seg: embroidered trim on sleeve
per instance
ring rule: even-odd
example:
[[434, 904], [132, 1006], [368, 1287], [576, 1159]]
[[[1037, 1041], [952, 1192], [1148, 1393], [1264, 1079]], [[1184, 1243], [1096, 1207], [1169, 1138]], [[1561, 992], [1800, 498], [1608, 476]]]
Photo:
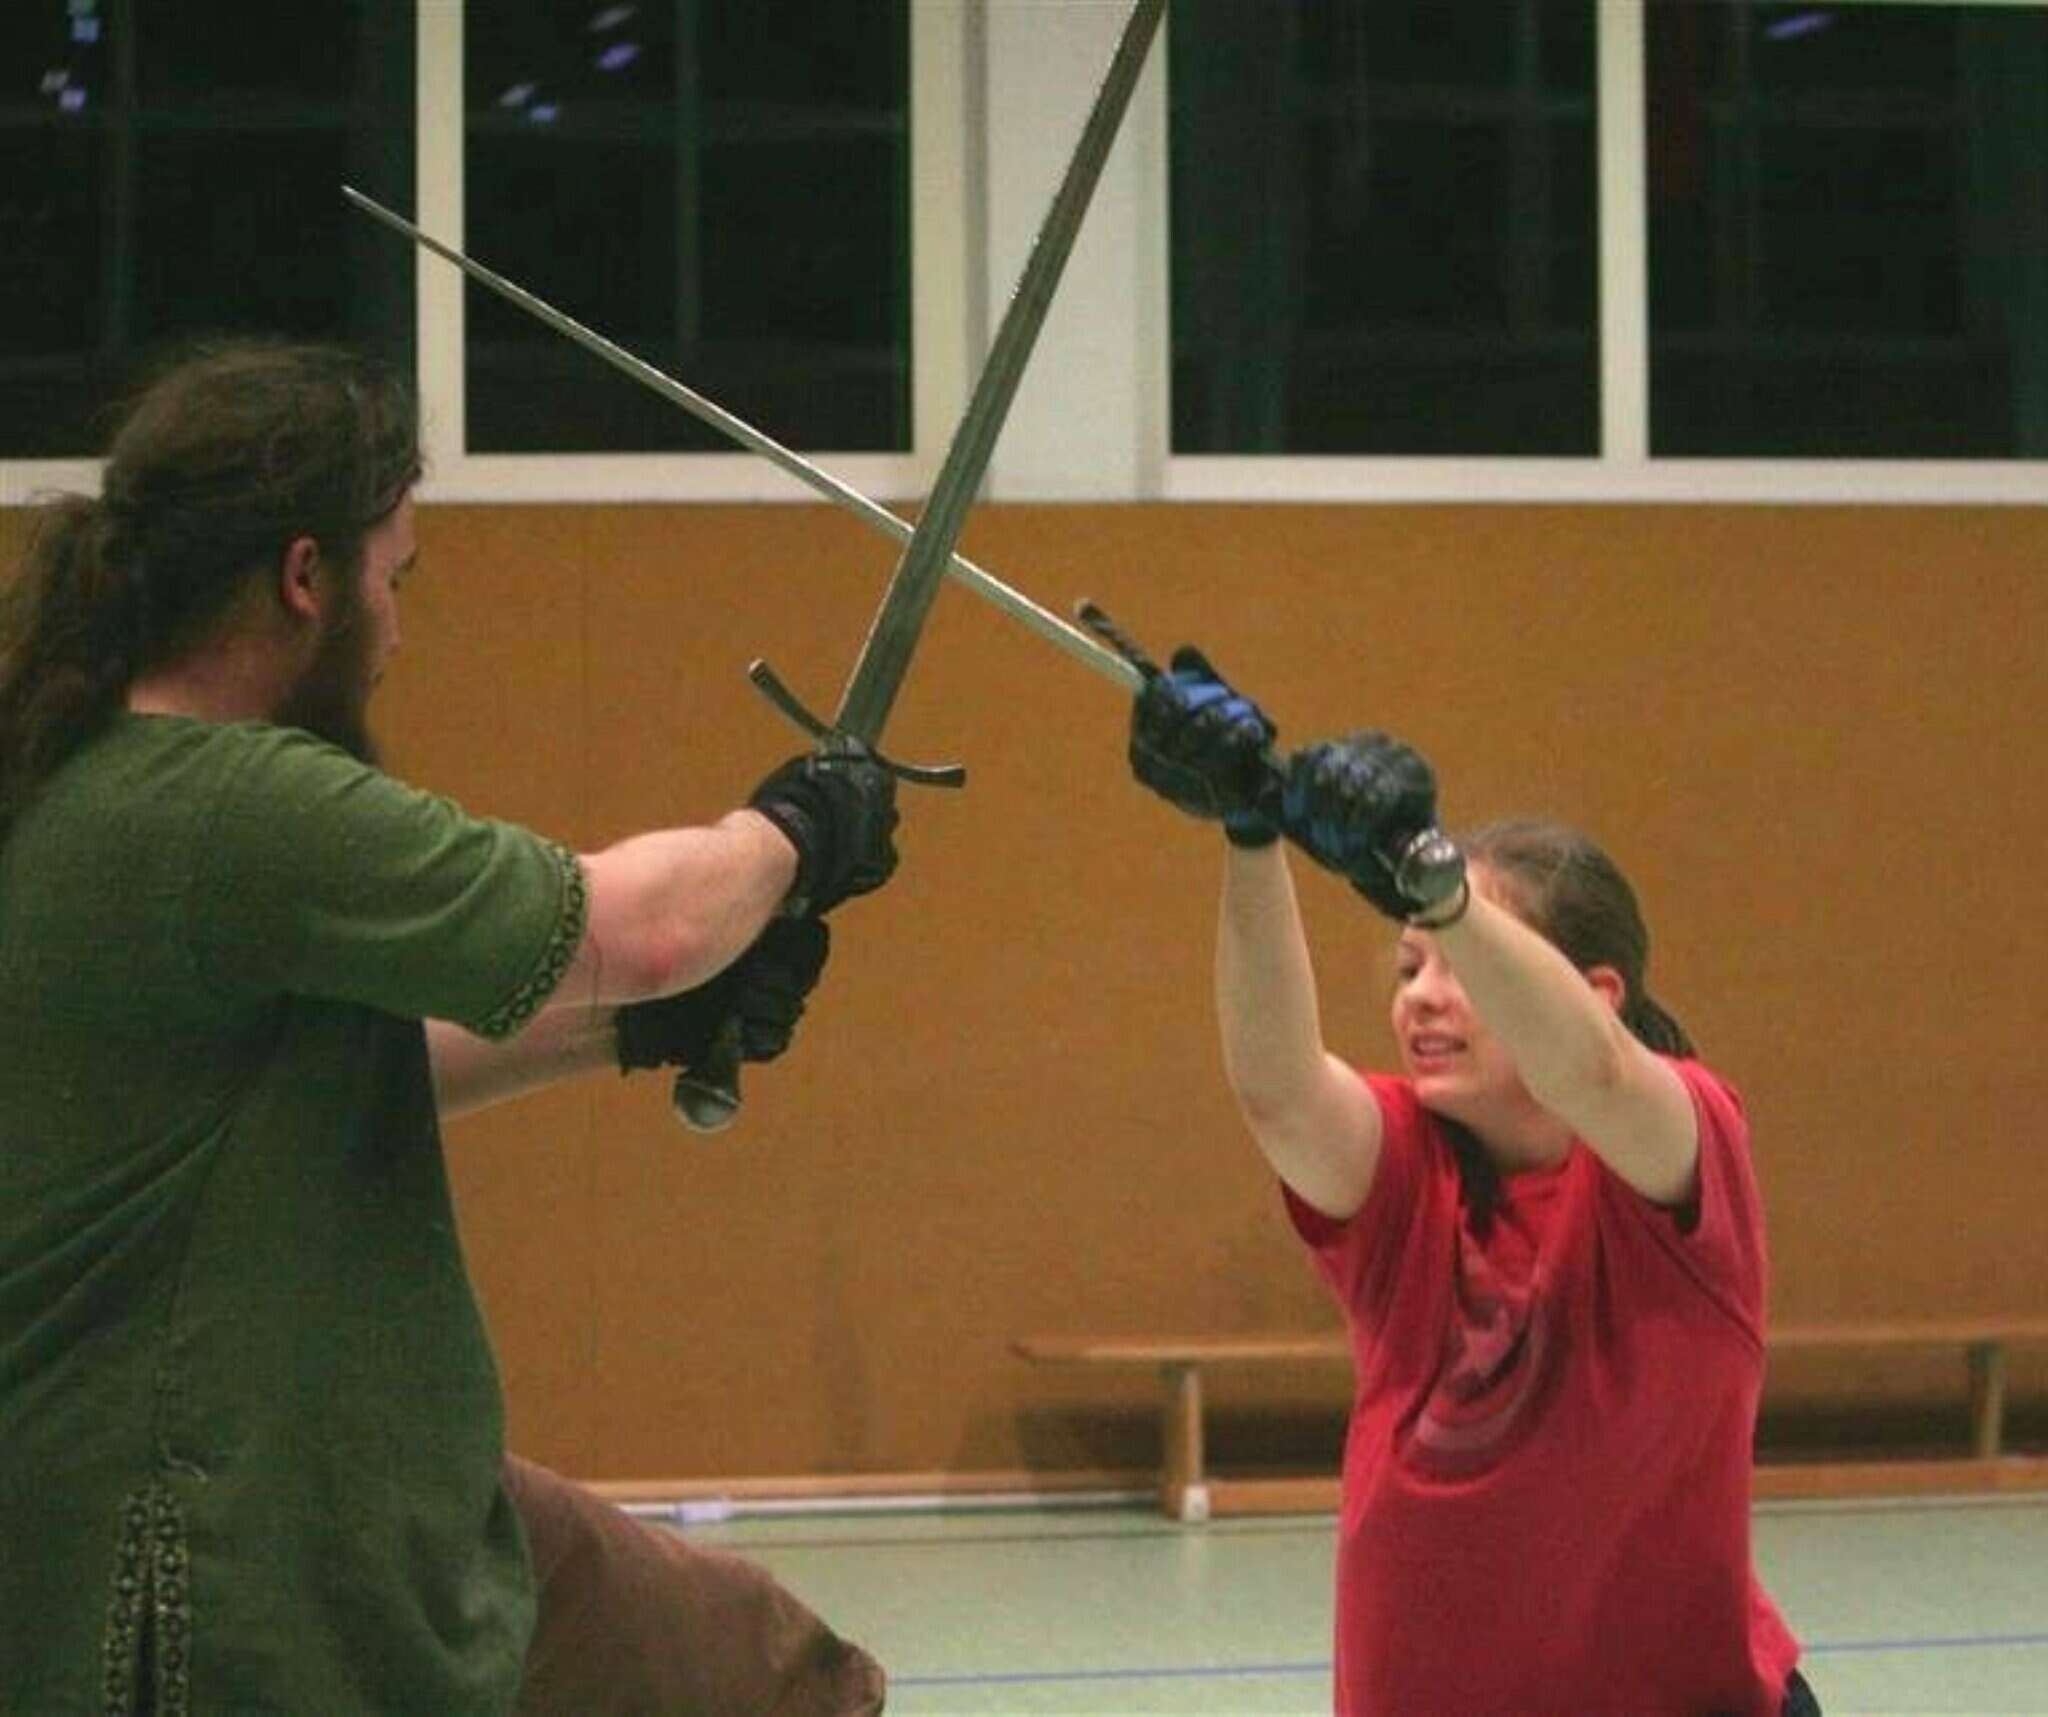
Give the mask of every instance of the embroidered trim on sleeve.
[[186, 1538], [182, 1514], [167, 1487], [158, 1480], [130, 1494], [123, 1506], [122, 1532], [104, 1636], [104, 1707], [111, 1717], [125, 1717], [137, 1708], [138, 1672], [144, 1661], [143, 1645], [147, 1638], [153, 1677], [148, 1708], [162, 1717], [186, 1717], [190, 1709], [190, 1643], [191, 1619]]
[[548, 848], [560, 871], [562, 886], [555, 926], [536, 968], [504, 1003], [475, 1028], [478, 1035], [492, 1041], [509, 1037], [524, 1026], [557, 988], [582, 943], [588, 916], [588, 884], [577, 857], [565, 848], [550, 842]]

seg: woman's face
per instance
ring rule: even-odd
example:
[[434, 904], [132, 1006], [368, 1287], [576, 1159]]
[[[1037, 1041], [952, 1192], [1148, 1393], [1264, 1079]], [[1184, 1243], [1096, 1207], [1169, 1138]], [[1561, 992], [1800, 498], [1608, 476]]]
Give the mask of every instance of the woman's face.
[[[1396, 972], [1391, 1007], [1391, 1022], [1402, 1065], [1424, 1106], [1483, 1132], [1509, 1114], [1533, 1105], [1509, 1052], [1476, 1017], [1459, 982], [1428, 933], [1411, 927], [1403, 930], [1396, 953]], [[1512, 911], [1487, 869], [1475, 865], [1468, 875], [1471, 888], [1489, 900]]]

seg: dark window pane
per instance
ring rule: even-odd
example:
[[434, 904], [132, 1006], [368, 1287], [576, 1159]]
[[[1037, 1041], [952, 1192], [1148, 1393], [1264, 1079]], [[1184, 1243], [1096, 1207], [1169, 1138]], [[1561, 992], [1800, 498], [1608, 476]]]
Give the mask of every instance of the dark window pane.
[[[908, 0], [672, 0], [644, 6], [505, 0], [468, 17], [467, 230], [472, 255], [785, 442], [850, 451], [909, 447]], [[469, 449], [476, 452], [729, 450], [731, 443], [473, 285], [468, 296], [467, 409]]]
[[1777, 5], [1661, 0], [1647, 14], [1651, 449], [1663, 456], [1927, 457], [1984, 458], [2048, 456], [2048, 10], [1991, 6]]
[[1315, 6], [1176, 0], [1171, 32], [1173, 448], [1178, 453], [1573, 455], [1598, 452], [1597, 209], [1593, 10], [1590, 0], [1520, 0], [1469, 7], [1432, 0], [1332, 0]]
[[412, 367], [413, 259], [340, 199], [342, 182], [409, 187], [413, 170], [413, 7], [384, 0], [297, 0], [293, 7], [262, 8], [221, 0], [12, 0], [0, 26], [0, 458], [81, 457], [100, 450], [105, 410], [139, 369], [167, 347], [205, 333], [270, 333], [353, 342]]
[[[355, 300], [370, 272], [385, 270], [392, 241], [341, 202], [339, 186], [388, 176], [388, 163], [357, 150], [345, 132], [329, 127], [236, 128], [227, 126], [154, 134], [135, 162], [132, 311], [134, 333], [143, 343], [198, 326], [349, 336], [355, 333]], [[351, 269], [344, 259], [354, 252], [367, 252], [362, 269]]]
[[[345, 104], [354, 99], [362, 71], [351, 48], [360, 38], [364, 0], [289, 0], [288, 4], [252, 4], [250, 0], [128, 0], [125, 9], [134, 17], [144, 49], [137, 68], [140, 93], [146, 103], [188, 104], [237, 97], [273, 102], [292, 100]], [[388, 9], [409, 15], [411, 8], [402, 6]]]
[[[41, 355], [77, 354], [95, 344], [103, 252], [107, 238], [98, 189], [106, 181], [106, 139], [96, 126], [50, 126], [0, 130], [0, 156], [8, 182], [0, 194], [0, 339], [0, 363], [11, 376], [13, 366]], [[0, 409], [0, 436], [9, 435], [8, 412]]]
[[54, 112], [77, 112], [86, 106], [103, 102], [107, 95], [110, 59], [102, 7], [75, 14], [64, 0], [15, 0], [0, 9], [0, 109], [10, 122]]

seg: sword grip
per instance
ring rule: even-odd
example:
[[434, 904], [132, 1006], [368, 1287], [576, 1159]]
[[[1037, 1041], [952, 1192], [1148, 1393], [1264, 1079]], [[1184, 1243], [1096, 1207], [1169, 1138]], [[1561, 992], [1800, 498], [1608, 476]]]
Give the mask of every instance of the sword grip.
[[[1458, 847], [1439, 828], [1432, 826], [1409, 833], [1374, 855], [1393, 879], [1397, 888], [1415, 902], [1417, 911], [1427, 913], [1446, 903], [1465, 877], [1464, 862]], [[1076, 605], [1076, 618], [1149, 682], [1162, 672], [1146, 651], [1095, 602], [1085, 598]], [[1284, 760], [1269, 748], [1263, 755], [1264, 776], [1256, 793], [1257, 810], [1284, 833]]]
[[725, 1018], [703, 1060], [695, 1067], [678, 1072], [674, 1081], [671, 1102], [680, 1120], [692, 1131], [703, 1133], [722, 1131], [736, 1117], [741, 1105], [739, 1077], [742, 1058], [740, 1020], [736, 1013]]
[[[698, 1065], [678, 1071], [672, 1086], [671, 1105], [683, 1124], [696, 1133], [712, 1133], [724, 1130], [737, 1116], [741, 1105], [740, 1070], [744, 1060], [741, 1015], [737, 1010], [725, 1015]], [[800, 917], [807, 911], [807, 901], [793, 895], [780, 907], [780, 915]]]
[[1105, 643], [1145, 681], [1156, 679], [1162, 671], [1140, 644], [1118, 625], [1099, 604], [1090, 599], [1083, 599], [1076, 604], [1076, 615], [1079, 621]]
[[[1465, 877], [1464, 857], [1456, 844], [1435, 825], [1391, 837], [1386, 845], [1373, 852], [1374, 859], [1391, 877], [1397, 889], [1414, 903], [1414, 912], [1426, 914], [1447, 903]], [[1284, 812], [1284, 762], [1270, 750], [1265, 755], [1266, 773], [1257, 793], [1257, 810], [1299, 846], [1300, 838], [1287, 830]]]

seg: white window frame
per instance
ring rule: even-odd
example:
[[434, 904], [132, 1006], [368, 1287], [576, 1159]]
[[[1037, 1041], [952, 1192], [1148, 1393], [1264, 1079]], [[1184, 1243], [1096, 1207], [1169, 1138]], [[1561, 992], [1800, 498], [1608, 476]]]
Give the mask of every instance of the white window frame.
[[[1013, 501], [1450, 502], [1660, 502], [2040, 505], [2048, 502], [2048, 460], [1915, 460], [1651, 459], [1648, 450], [1648, 354], [1643, 77], [1644, 0], [1597, 0], [1598, 53], [1602, 450], [1589, 458], [1175, 455], [1170, 452], [1166, 42], [1157, 40], [990, 465], [988, 497]], [[912, 0], [911, 68], [913, 450], [902, 454], [801, 452], [877, 499], [914, 499], [928, 488], [1123, 22], [1123, 5], [1052, 5], [1043, 0]], [[422, 499], [472, 502], [809, 501], [813, 491], [752, 453], [472, 454], [464, 447], [463, 285], [452, 267], [422, 255], [417, 300], [419, 383], [429, 466]], [[463, 1], [418, 5], [417, 222], [460, 249], [464, 230]], [[0, 504], [18, 504], [53, 488], [97, 489], [97, 461], [0, 461]], [[2040, 8], [2048, 0], [1991, 0]]]
[[[1652, 458], [1649, 453], [1649, 358], [1645, 135], [1643, 108], [1645, 0], [1597, 0], [1601, 452], [1588, 458], [1174, 456], [1167, 461], [1164, 495], [1171, 500], [1341, 502], [1509, 502], [1919, 504], [2048, 504], [2048, 460], [1840, 460]], [[2006, 4], [2039, 5], [2042, 0], [1994, 0]]]
[[[499, 502], [766, 501], [816, 499], [799, 481], [753, 453], [473, 453], [467, 449], [464, 374], [465, 297], [463, 276], [452, 265], [421, 255], [417, 330], [422, 428], [428, 471], [419, 493], [424, 501]], [[966, 369], [966, 340], [958, 321], [961, 244], [957, 213], [966, 200], [960, 189], [942, 181], [926, 204], [927, 162], [959, 159], [958, 148], [936, 149], [931, 131], [963, 136], [967, 14], [952, 4], [931, 8], [918, 4], [911, 14], [936, 13], [914, 28], [912, 49], [913, 177], [919, 191], [911, 257], [913, 349], [931, 360], [913, 376], [913, 421], [927, 421], [944, 411], [945, 394]], [[458, 250], [464, 249], [464, 15], [472, 0], [446, 5], [423, 0], [418, 9], [417, 225]], [[798, 451], [849, 483], [878, 498], [918, 494], [924, 487], [918, 455]]]

